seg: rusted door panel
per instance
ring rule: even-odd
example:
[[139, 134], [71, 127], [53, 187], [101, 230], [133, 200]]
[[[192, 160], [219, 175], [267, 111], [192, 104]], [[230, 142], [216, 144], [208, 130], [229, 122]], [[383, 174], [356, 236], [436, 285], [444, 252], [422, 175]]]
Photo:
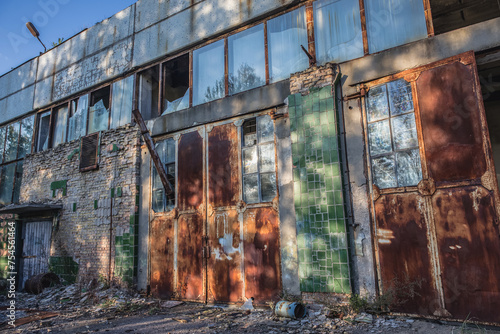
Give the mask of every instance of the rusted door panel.
[[240, 193], [239, 150], [239, 141], [237, 127], [232, 123], [226, 124], [214, 127], [209, 133], [208, 138], [209, 144], [208, 151], [208, 155], [209, 166], [208, 170], [209, 186], [209, 202], [212, 207], [223, 207], [236, 205], [240, 199]]
[[179, 216], [178, 223], [178, 237], [177, 241], [178, 245], [177, 256], [177, 293], [179, 298], [190, 300], [205, 300], [204, 291], [204, 268], [202, 247], [203, 245], [203, 227], [204, 221], [203, 216], [196, 214], [188, 214]]
[[498, 228], [492, 223], [496, 217], [492, 194], [482, 187], [469, 186], [462, 188], [456, 188], [437, 191], [432, 200], [436, 224], [437, 240], [442, 271], [442, 275], [446, 308], [455, 318], [466, 318], [500, 322], [498, 310], [500, 309], [500, 245]]
[[[381, 196], [375, 203], [375, 211], [377, 219], [377, 239], [379, 252], [381, 279], [385, 295], [391, 290], [396, 294], [398, 311], [432, 315], [439, 307], [439, 300], [434, 279], [431, 271], [430, 244], [428, 238], [428, 230], [425, 219], [425, 199], [420, 195], [413, 193], [391, 194]], [[405, 295], [401, 295], [408, 292], [410, 285], [416, 288], [416, 296], [412, 299]], [[421, 288], [415, 285], [421, 282]]]
[[177, 206], [179, 214], [177, 229], [177, 241], [176, 264], [177, 284], [176, 289], [177, 297], [181, 299], [205, 301], [205, 278], [206, 268], [203, 257], [204, 237], [206, 232], [205, 225], [205, 219], [206, 213], [202, 205], [205, 201], [204, 163], [203, 139], [198, 130], [180, 135], [178, 146], [178, 164], [177, 191], [178, 195]]
[[266, 301], [272, 300], [276, 300], [279, 296], [281, 289], [279, 229], [279, 220], [277, 212], [271, 207], [262, 207], [264, 208], [247, 209], [244, 213], [244, 240], [243, 244], [244, 248], [245, 294], [247, 298], [254, 297], [256, 303], [262, 304]]
[[209, 247], [210, 255], [207, 268], [208, 274], [208, 301], [213, 302], [234, 302], [242, 300], [242, 296], [243, 278], [241, 265], [242, 261], [241, 252], [241, 239], [240, 234], [241, 226], [237, 210], [225, 210], [213, 213], [209, 218], [209, 228], [208, 232], [209, 238]]
[[[197, 209], [204, 201], [205, 194], [204, 193], [203, 163], [204, 159], [203, 152], [203, 139], [197, 131], [181, 135], [178, 145], [178, 207], [180, 211], [192, 209]], [[203, 233], [202, 229], [199, 233]]]
[[152, 294], [156, 297], [164, 299], [170, 299], [174, 292], [174, 226], [175, 220], [171, 217], [156, 217], [151, 223], [150, 243], [151, 261], [151, 267], [150, 284]]
[[486, 170], [486, 161], [484, 156], [479, 103], [476, 96], [475, 77], [471, 65], [465, 65], [458, 61], [430, 69], [422, 72], [416, 82], [426, 159], [429, 169], [429, 174], [436, 182], [468, 180], [480, 178]]

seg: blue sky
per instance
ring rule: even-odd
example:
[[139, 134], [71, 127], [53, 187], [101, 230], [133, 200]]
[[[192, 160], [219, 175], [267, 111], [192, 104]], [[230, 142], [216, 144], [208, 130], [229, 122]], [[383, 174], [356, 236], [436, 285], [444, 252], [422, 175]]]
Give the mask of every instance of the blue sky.
[[32, 22], [40, 33], [40, 39], [48, 49], [52, 48], [52, 43], [57, 42], [60, 37], [66, 40], [81, 31], [109, 17], [136, 2], [138, 0], [0, 0], [0, 76], [44, 51], [43, 47], [36, 38], [32, 36], [25, 25], [27, 21]]

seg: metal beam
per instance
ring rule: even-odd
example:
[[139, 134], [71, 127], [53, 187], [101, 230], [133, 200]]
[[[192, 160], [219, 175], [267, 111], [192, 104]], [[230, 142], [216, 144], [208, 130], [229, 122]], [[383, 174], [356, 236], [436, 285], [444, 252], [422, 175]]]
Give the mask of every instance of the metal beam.
[[173, 194], [173, 190], [170, 185], [167, 179], [167, 175], [164, 168], [163, 164], [160, 159], [155, 149], [153, 140], [138, 109], [134, 109], [132, 112], [134, 116], [136, 123], [139, 125], [141, 133], [145, 142], [154, 164], [167, 194], [168, 195]]

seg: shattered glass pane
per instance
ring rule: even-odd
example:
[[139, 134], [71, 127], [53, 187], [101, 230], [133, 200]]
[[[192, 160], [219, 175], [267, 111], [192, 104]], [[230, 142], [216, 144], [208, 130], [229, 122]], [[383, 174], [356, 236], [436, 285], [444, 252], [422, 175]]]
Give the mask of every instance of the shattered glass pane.
[[5, 159], [4, 157], [5, 162], [11, 161], [16, 159], [17, 155], [19, 136], [20, 127], [20, 123], [16, 122], [11, 124], [7, 126], [7, 135], [5, 145]]
[[405, 115], [392, 118], [391, 117], [394, 144], [396, 150], [406, 149], [407, 148], [418, 147], [418, 141], [415, 122], [415, 118], [413, 113]]
[[243, 178], [243, 183], [244, 201], [247, 203], [255, 203], [259, 202], [258, 185], [258, 178], [257, 174], [252, 174], [250, 175], [244, 175]]
[[243, 158], [244, 174], [253, 173], [257, 172], [257, 165], [258, 159], [257, 150], [257, 146], [253, 146], [253, 147], [243, 149]]
[[229, 72], [228, 76], [229, 84], [229, 94], [233, 94], [264, 85], [266, 76], [265, 71], [265, 58], [264, 35], [264, 24], [260, 24], [235, 34], [228, 37], [228, 62]]
[[370, 154], [372, 156], [380, 154], [387, 153], [392, 151], [391, 138], [389, 123], [388, 119], [383, 121], [377, 122], [368, 125], [369, 140]]
[[259, 146], [260, 166], [260, 172], [267, 172], [274, 171], [275, 169], [275, 159], [274, 144], [267, 144]]
[[69, 119], [68, 142], [79, 138], [86, 135], [86, 130], [87, 117], [88, 101], [88, 95], [84, 95], [77, 100], [71, 101], [71, 109], [72, 115]]
[[162, 116], [166, 114], [174, 112], [180, 110], [185, 109], [189, 107], [189, 89], [187, 89], [182, 97], [179, 98], [171, 102], [168, 99], [164, 99], [165, 105], [165, 109], [163, 113], [162, 112]]
[[262, 143], [270, 141], [274, 141], [274, 123], [270, 116], [268, 115], [264, 115], [257, 118], [258, 140], [259, 143]]
[[269, 202], [273, 200], [273, 199], [276, 195], [276, 177], [275, 173], [269, 173], [267, 174], [261, 174], [261, 187], [262, 201], [265, 202]]
[[34, 118], [35, 116], [33, 115], [22, 120], [21, 125], [21, 134], [19, 146], [18, 158], [24, 158], [27, 153], [31, 153], [31, 146], [34, 127]]
[[391, 154], [391, 156], [386, 156], [373, 159], [372, 160], [373, 179], [373, 183], [377, 185], [381, 189], [395, 187], [397, 186], [395, 171], [395, 165], [394, 158]]
[[410, 112], [414, 111], [413, 110], [413, 103], [411, 87], [410, 83], [405, 81], [404, 79], [398, 79], [400, 80], [393, 81], [387, 84], [388, 86], [389, 99], [390, 103], [391, 113], [392, 116]]
[[103, 100], [99, 100], [95, 105], [90, 107], [89, 114], [89, 134], [99, 131], [106, 130], [108, 125], [108, 117], [109, 113], [104, 104]]
[[385, 85], [380, 85], [382, 86], [372, 87], [367, 94], [367, 104], [366, 106], [367, 110], [368, 122], [370, 122], [389, 117], [389, 111], [387, 97], [387, 90]]
[[420, 156], [419, 151], [420, 150], [416, 149], [403, 152], [396, 153], [397, 166], [398, 176], [398, 186], [412, 186], [417, 185], [422, 178]]

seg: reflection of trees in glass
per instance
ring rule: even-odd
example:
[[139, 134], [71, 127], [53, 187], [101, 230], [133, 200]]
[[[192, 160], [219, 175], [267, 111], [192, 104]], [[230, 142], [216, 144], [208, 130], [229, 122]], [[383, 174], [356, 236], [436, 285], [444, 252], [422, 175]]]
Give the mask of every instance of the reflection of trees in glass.
[[31, 146], [32, 138], [34, 123], [34, 115], [23, 120], [21, 126], [21, 135], [19, 145], [19, 149], [18, 158], [23, 158], [26, 154], [31, 152]]
[[[230, 94], [245, 91], [257, 87], [261, 86], [265, 84], [265, 80], [256, 74], [255, 68], [246, 63], [242, 63], [239, 68], [236, 75], [230, 73], [228, 79], [229, 90]], [[225, 92], [225, 81], [223, 77], [215, 81], [217, 82], [212, 87], [208, 86], [205, 93], [205, 97], [206, 101], [211, 101], [223, 97]]]

